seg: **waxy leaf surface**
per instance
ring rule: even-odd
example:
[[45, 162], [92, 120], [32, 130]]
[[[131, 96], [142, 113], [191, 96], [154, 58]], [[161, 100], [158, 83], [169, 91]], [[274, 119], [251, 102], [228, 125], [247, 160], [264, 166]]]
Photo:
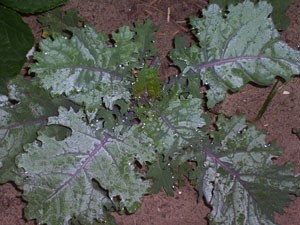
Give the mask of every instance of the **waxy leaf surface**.
[[299, 189], [300, 181], [299, 176], [293, 175], [293, 166], [289, 164], [279, 166], [273, 164], [272, 160], [281, 154], [281, 150], [271, 145], [267, 145], [264, 140], [265, 135], [255, 130], [254, 126], [247, 127], [245, 123], [245, 117], [234, 116], [229, 120], [223, 116], [219, 116], [217, 124], [218, 130], [212, 133], [213, 143], [210, 148], [203, 149], [206, 159], [204, 166], [202, 189], [203, 193], [208, 204], [212, 205], [212, 211], [209, 216], [211, 224], [236, 224], [243, 225], [276, 224], [273, 220], [275, 212], [283, 213], [283, 208], [288, 206], [288, 204], [291, 200], [291, 195], [300, 195]]
[[202, 114], [203, 112], [201, 108], [202, 100], [199, 98], [193, 98], [189, 95], [188, 97], [181, 96], [179, 91], [172, 91], [163, 94], [162, 101], [150, 101], [149, 110], [146, 110], [145, 117], [141, 122], [140, 127], [142, 132], [153, 139], [153, 143], [159, 153], [167, 155], [171, 155], [175, 152], [183, 148], [191, 145], [194, 139], [200, 138], [203, 134], [201, 130], [206, 124], [206, 120]]
[[35, 218], [41, 223], [46, 223], [50, 225], [67, 224], [71, 218], [82, 217], [90, 224], [95, 220], [102, 221], [104, 214], [103, 207], [109, 208], [114, 202], [122, 210], [133, 212], [139, 207], [142, 196], [149, 191], [149, 182], [141, 179], [141, 174], [135, 171], [135, 164], [136, 160], [141, 164], [155, 159], [154, 150], [148, 146], [151, 140], [141, 134], [136, 133], [135, 127], [124, 130], [122, 126], [114, 128], [114, 133], [107, 133], [101, 130], [102, 123], [88, 125], [85, 120], [85, 114], [81, 111], [77, 112], [60, 108], [58, 117], [49, 117], [48, 127], [55, 126], [70, 129], [70, 135], [61, 137], [54, 137], [42, 131], [35, 142], [26, 146], [25, 153], [18, 157], [18, 166], [23, 169], [26, 177], [24, 187], [24, 198], [28, 203], [25, 211], [27, 218]]
[[210, 109], [225, 98], [225, 94], [229, 90], [233, 92], [237, 91], [248, 82], [253, 82], [260, 85], [270, 85], [276, 76], [280, 76], [286, 80], [290, 79], [292, 75], [300, 73], [300, 52], [291, 48], [284, 42], [280, 40], [279, 34], [269, 16], [272, 11], [271, 5], [263, 1], [256, 4], [246, 1], [236, 6], [229, 6], [228, 13], [224, 16], [222, 10], [216, 5], [210, 5], [207, 9], [203, 10], [203, 18], [191, 17], [190, 21], [193, 31], [199, 42], [199, 45], [194, 44], [189, 48], [184, 47], [183, 39], [175, 40], [175, 49], [171, 51], [170, 55], [175, 65], [180, 67], [184, 75], [188, 76], [194, 73], [198, 74], [205, 85], [209, 86], [209, 90], [206, 92], [208, 100], [207, 104]]
[[[47, 123], [47, 118], [56, 114], [58, 108], [57, 104], [63, 104], [62, 101], [53, 101], [48, 94], [41, 89], [35, 86], [27, 80], [20, 78], [16, 78], [10, 82], [8, 86], [9, 92], [9, 96], [1, 96], [0, 105], [0, 179], [0, 183], [4, 183], [10, 181], [18, 182], [16, 179], [20, 176], [19, 171], [16, 167], [15, 162], [15, 157], [23, 151], [23, 145], [34, 141], [37, 136], [37, 131]], [[13, 104], [9, 101], [17, 101], [17, 104]]]
[[205, 135], [205, 129], [207, 122], [207, 120], [203, 113], [201, 106], [202, 102], [201, 98], [194, 98], [190, 95], [186, 96], [178, 89], [173, 87], [173, 88], [164, 91], [161, 96], [162, 100], [149, 100], [147, 107], [142, 107], [137, 110], [137, 114], [141, 119], [140, 127], [139, 131], [152, 139], [152, 145], [156, 150], [159, 157], [155, 163], [149, 166], [147, 177], [153, 179], [154, 183], [152, 190], [155, 194], [163, 188], [168, 195], [173, 195], [173, 189], [177, 182], [181, 180], [181, 178], [178, 174], [178, 168], [182, 166], [188, 160], [196, 157], [192, 154], [184, 154], [184, 148], [189, 148], [193, 147], [193, 144], [199, 144]]
[[77, 103], [84, 104], [89, 111], [95, 111], [102, 103], [101, 98], [105, 96], [106, 98], [105, 104], [109, 107], [111, 107], [115, 99], [122, 99], [129, 100], [129, 93], [125, 88], [127, 83], [120, 77], [113, 72], [109, 73], [108, 69], [117, 69], [110, 62], [111, 52], [106, 39], [103, 34], [97, 34], [93, 28], [88, 27], [80, 29], [73, 29], [74, 36], [70, 39], [60, 35], [52, 41], [49, 37], [40, 43], [42, 51], [35, 53], [35, 58], [39, 61], [31, 67], [31, 71], [37, 73], [41, 84], [44, 88], [50, 90], [52, 95], [59, 95], [64, 94]]
[[[131, 70], [142, 65], [142, 61], [152, 56], [153, 44], [147, 39], [143, 39], [145, 30], [149, 30], [152, 25], [148, 22], [143, 25], [138, 24], [136, 32], [132, 31], [126, 26], [121, 28], [116, 32], [112, 33], [114, 44], [110, 44], [108, 40], [103, 33], [96, 33], [94, 29], [88, 26], [80, 29], [76, 28], [71, 29], [73, 35], [69, 40], [66, 36], [58, 35], [52, 41], [49, 37], [40, 43], [41, 52], [37, 52], [33, 55], [38, 62], [31, 66], [31, 71], [37, 73], [41, 85], [55, 96], [64, 94], [73, 101], [79, 104], [84, 105], [89, 113], [96, 113], [98, 109], [102, 107], [103, 102], [108, 109], [112, 109], [115, 101], [122, 99], [128, 102], [130, 98], [130, 93], [128, 89], [131, 79]], [[148, 56], [145, 55], [147, 50]]]
[[[292, 0], [284, 0], [286, 1], [278, 0], [265, 0], [268, 2], [272, 5], [273, 9], [272, 16], [272, 20], [274, 21], [275, 25], [278, 30], [283, 30], [287, 28], [290, 22], [290, 20], [286, 14], [287, 9], [288, 9], [291, 4]], [[209, 3], [213, 4], [213, 3], [218, 5], [225, 11], [228, 6], [232, 4], [233, 5], [243, 2], [243, 0], [209, 0]], [[256, 3], [261, 0], [253, 0], [251, 1]]]

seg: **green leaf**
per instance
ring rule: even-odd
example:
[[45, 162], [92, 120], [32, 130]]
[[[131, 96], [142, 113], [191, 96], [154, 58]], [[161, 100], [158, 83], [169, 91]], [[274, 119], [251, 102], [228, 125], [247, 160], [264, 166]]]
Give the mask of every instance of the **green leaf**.
[[151, 178], [155, 181], [154, 182], [152, 186], [152, 193], [156, 193], [160, 192], [163, 188], [166, 193], [170, 196], [174, 196], [173, 190], [174, 180], [173, 172], [171, 168], [170, 169], [170, 164], [165, 163], [164, 160], [163, 156], [161, 154], [161, 157], [153, 164], [149, 166], [149, 170], [147, 172], [147, 179]]
[[[131, 95], [128, 89], [131, 79], [131, 70], [139, 66], [140, 62], [143, 58], [140, 52], [144, 47], [144, 43], [134, 39], [138, 34], [130, 31], [129, 27], [123, 27], [112, 34], [115, 44], [111, 46], [103, 33], [96, 33], [93, 28], [87, 26], [81, 29], [75, 28], [72, 29], [73, 37], [69, 39], [63, 36], [59, 36], [52, 40], [49, 38], [40, 43], [41, 52], [35, 53], [34, 57], [38, 62], [31, 66], [31, 71], [37, 73], [41, 85], [46, 89], [51, 91], [54, 96], [63, 94], [69, 97], [72, 101], [85, 106], [88, 113], [94, 115], [104, 103], [106, 108], [111, 109], [116, 101], [120, 100], [129, 101]], [[143, 29], [140, 25], [139, 30]]]
[[85, 114], [81, 111], [77, 112], [60, 108], [58, 117], [50, 117], [48, 124], [65, 127], [71, 130], [71, 135], [62, 140], [49, 136], [42, 131], [35, 142], [26, 146], [25, 151], [17, 160], [18, 166], [25, 170], [26, 179], [24, 187], [24, 198], [28, 203], [25, 212], [28, 219], [36, 218], [39, 223], [47, 223], [48, 225], [67, 224], [70, 219], [80, 217], [88, 224], [92, 224], [93, 220], [102, 220], [104, 215], [103, 207], [108, 208], [113, 204], [119, 205], [120, 209], [132, 213], [139, 207], [142, 196], [149, 191], [149, 182], [141, 179], [142, 175], [135, 170], [136, 161], [142, 165], [148, 161], [152, 162], [155, 158], [154, 150], [149, 144], [151, 140], [144, 135], [137, 132], [136, 127], [126, 128], [122, 126], [115, 127], [113, 134], [103, 131], [101, 122], [89, 125], [85, 120]]
[[104, 128], [108, 130], [113, 130], [116, 125], [121, 124], [128, 126], [130, 126], [135, 123], [131, 120], [134, 120], [134, 113], [130, 111], [128, 111], [129, 109], [129, 103], [127, 103], [123, 101], [117, 101], [112, 110], [109, 110], [103, 107], [98, 112], [95, 116], [96, 121], [97, 120], [102, 120], [104, 124], [103, 125]]
[[162, 154], [160, 154], [158, 159], [154, 164], [149, 165], [147, 173], [146, 178], [150, 178], [153, 180], [152, 191], [153, 193], [157, 193], [163, 189], [169, 196], [174, 196], [174, 187], [181, 187], [185, 185], [186, 178], [193, 182], [199, 177], [200, 167], [193, 167], [191, 162], [203, 165], [204, 158], [202, 154], [195, 148], [185, 148], [184, 150], [175, 152], [171, 157], [166, 157]]
[[[48, 116], [56, 115], [57, 109], [57, 104], [63, 104], [63, 101], [53, 101], [47, 93], [33, 85], [32, 83], [27, 80], [19, 78], [10, 82], [8, 86], [10, 93], [9, 97], [1, 96], [0, 115], [0, 172], [0, 183], [5, 183], [9, 181], [16, 181], [20, 175], [20, 170], [17, 169], [15, 163], [15, 157], [23, 151], [23, 145], [34, 141], [37, 136], [37, 131], [42, 127], [46, 125]], [[10, 101], [17, 101], [19, 104], [11, 104]]]
[[125, 68], [130, 68], [131, 70], [137, 68], [142, 68], [145, 62], [145, 60], [150, 59], [155, 55], [157, 51], [154, 46], [154, 37], [156, 29], [149, 20], [146, 20], [144, 24], [135, 23], [135, 27], [132, 32], [128, 26], [121, 27], [117, 31], [112, 33], [112, 38], [114, 42], [114, 47], [112, 53], [110, 64], [116, 65], [116, 68], [120, 68], [125, 72], [130, 72]]
[[140, 127], [140, 131], [153, 140], [152, 144], [155, 148], [158, 154], [158, 160], [149, 166], [149, 170], [147, 174], [147, 178], [151, 178], [153, 182], [152, 192], [156, 193], [162, 189], [169, 195], [173, 197], [173, 188], [176, 186], [181, 186], [183, 176], [189, 177], [192, 169], [186, 162], [191, 161], [203, 162], [203, 158], [199, 151], [195, 152], [194, 149], [202, 148], [202, 142], [206, 137], [205, 131], [208, 120], [203, 112], [201, 108], [202, 101], [201, 98], [194, 98], [190, 95], [182, 92], [174, 87], [164, 92], [159, 100], [151, 101], [145, 106], [143, 105], [138, 108], [136, 114], [141, 120]]
[[268, 2], [272, 4], [273, 7], [272, 18], [277, 29], [280, 30], [284, 30], [288, 27], [290, 23], [290, 19], [289, 18], [286, 14], [286, 12], [291, 4], [292, 2], [292, 0], [280, 1], [282, 0], [267, 0]]
[[42, 36], [45, 38], [54, 34], [55, 33], [60, 33], [66, 35], [67, 37], [71, 37], [71, 33], [70, 28], [74, 27], [78, 27], [83, 24], [87, 22], [85, 18], [78, 17], [76, 9], [70, 9], [63, 12], [58, 8], [53, 10], [52, 10], [45, 13], [38, 17], [38, 21], [41, 25], [43, 30], [43, 32]]
[[161, 82], [158, 76], [158, 70], [154, 68], [150, 67], [148, 68], [144, 68], [138, 72], [137, 78], [135, 82], [133, 84], [133, 94], [137, 97], [142, 96], [140, 95], [145, 95], [155, 99], [156, 98], [158, 98], [161, 94]]
[[154, 46], [155, 32], [157, 31], [157, 27], [151, 24], [153, 23], [148, 19], [143, 23], [145, 24], [141, 24], [137, 22], [133, 25], [135, 25], [134, 30], [136, 33], [135, 41], [139, 43], [141, 43], [140, 54], [142, 54], [145, 59], [149, 59], [153, 56], [156, 55], [157, 51], [155, 47]]
[[[281, 0], [265, 0], [268, 2], [271, 4], [272, 4], [273, 9], [272, 16], [272, 21], [273, 19], [275, 25], [278, 30], [283, 30], [287, 28], [290, 22], [289, 18], [285, 15], [286, 11], [291, 4], [292, 1], [290, 0], [283, 1]], [[209, 0], [210, 4], [216, 4], [220, 6], [225, 12], [226, 7], [227, 7], [231, 4], [235, 5], [238, 3], [244, 2], [241, 0]], [[256, 3], [259, 1], [257, 0], [252, 0], [252, 2]]]
[[120, 77], [114, 72], [109, 72], [109, 70], [115, 70], [117, 65], [110, 64], [112, 53], [111, 47], [108, 46], [107, 40], [102, 33], [97, 34], [92, 27], [86, 27], [82, 29], [73, 29], [73, 37], [69, 39], [63, 36], [59, 36], [53, 41], [49, 38], [41, 42], [40, 46], [42, 50], [34, 55], [38, 62], [31, 66], [31, 71], [37, 73], [41, 84], [44, 88], [50, 90], [52, 95], [59, 95], [64, 94], [77, 103], [85, 105], [88, 111], [92, 112], [97, 110], [102, 104], [102, 98], [107, 107], [111, 109], [114, 101], [120, 99], [129, 100], [130, 94], [126, 88], [127, 82]]
[[25, 0], [27, 1], [21, 0], [1, 0], [1, 4], [2, 4], [13, 9], [22, 13], [36, 13], [46, 11], [52, 9], [61, 5], [67, 2], [69, 0], [42, 0], [44, 1], [36, 0]]
[[299, 176], [293, 175], [293, 166], [289, 164], [278, 166], [273, 164], [272, 160], [281, 154], [281, 150], [271, 145], [267, 145], [264, 140], [265, 135], [257, 131], [252, 125], [247, 127], [245, 123], [245, 117], [234, 116], [229, 120], [220, 115], [217, 122], [218, 131], [212, 132], [211, 136], [213, 140], [213, 144], [208, 148], [203, 149], [206, 159], [204, 166], [204, 170], [202, 187], [203, 193], [208, 204], [212, 205], [212, 211], [209, 216], [211, 224], [238, 224], [243, 225], [274, 224], [273, 217], [275, 212], [283, 213], [283, 208], [288, 206], [293, 194], [300, 195], [299, 189], [300, 181]]
[[28, 25], [24, 23], [21, 16], [17, 13], [9, 9], [0, 6], [0, 69], [0, 94], [7, 94], [6, 85], [9, 79], [17, 76], [20, 72], [23, 65], [26, 61], [26, 55], [31, 48], [33, 47], [34, 43], [34, 38]]
[[287, 80], [293, 75], [300, 73], [300, 52], [291, 48], [284, 42], [280, 40], [279, 33], [276, 31], [272, 22], [268, 17], [272, 9], [271, 5], [264, 2], [260, 2], [255, 5], [251, 1], [246, 1], [236, 6], [229, 6], [228, 10], [228, 14], [224, 17], [221, 9], [216, 5], [210, 5], [207, 10], [203, 10], [203, 18], [190, 17], [190, 22], [193, 28], [193, 32], [199, 41], [199, 46], [194, 44], [189, 48], [185, 48], [183, 44], [179, 41], [175, 42], [176, 46], [170, 55], [175, 65], [178, 65], [183, 72], [184, 77], [194, 73], [199, 75], [204, 85], [210, 86], [207, 92], [208, 106], [210, 108], [224, 99], [227, 91], [236, 92], [248, 82], [253, 82], [260, 85], [270, 85], [277, 75]]
[[[172, 155], [175, 152], [180, 150], [185, 147], [190, 146], [194, 140], [200, 138], [204, 135], [200, 128], [203, 128], [206, 124], [206, 118], [202, 114], [203, 112], [201, 108], [202, 100], [199, 98], [193, 98], [189, 94], [186, 98], [180, 94], [178, 90], [173, 90], [164, 94], [161, 101], [151, 101], [149, 107], [144, 110], [145, 115], [141, 115], [141, 122], [140, 126], [141, 132], [145, 134], [153, 139], [153, 143], [159, 153], [161, 153], [168, 157]], [[139, 113], [137, 113], [138, 117]]]

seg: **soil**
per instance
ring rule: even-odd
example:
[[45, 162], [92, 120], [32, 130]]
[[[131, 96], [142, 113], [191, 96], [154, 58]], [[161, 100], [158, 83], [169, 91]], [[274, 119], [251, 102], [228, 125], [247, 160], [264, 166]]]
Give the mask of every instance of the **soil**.
[[[141, 22], [146, 18], [150, 18], [154, 23], [159, 25], [155, 44], [159, 51], [161, 62], [160, 74], [164, 77], [178, 72], [175, 68], [170, 67], [170, 63], [167, 59], [167, 54], [172, 47], [174, 36], [182, 34], [188, 35], [187, 18], [192, 15], [199, 15], [202, 8], [208, 4], [205, 0], [123, 0], [119, 1], [107, 0], [71, 0], [63, 9], [76, 8], [81, 16], [87, 18], [90, 24], [99, 31], [103, 31], [108, 34], [124, 25], [132, 26], [135, 21]], [[207, 225], [206, 217], [210, 210], [202, 201], [197, 203], [197, 192], [187, 183], [183, 188], [176, 190], [175, 197], [168, 197], [164, 192], [144, 197], [142, 206], [134, 215], [123, 215], [113, 214], [120, 225], [148, 225], [152, 224], [159, 225]], [[291, 161], [296, 165], [295, 173], [300, 173], [300, 140], [290, 130], [295, 127], [300, 128], [300, 118], [299, 114], [300, 108], [300, 79], [296, 77], [282, 87], [275, 96], [267, 110], [261, 119], [255, 123], [259, 129], [264, 130], [267, 134], [267, 141], [275, 140], [278, 146], [284, 148], [284, 154], [275, 161], [280, 164]], [[214, 110], [230, 116], [236, 113], [241, 114], [246, 114], [248, 121], [253, 121], [272, 87], [259, 87], [249, 84], [244, 87], [239, 93], [228, 95], [223, 103], [217, 106]], [[21, 194], [13, 185], [8, 183], [0, 186], [0, 225], [34, 225], [35, 221], [25, 221], [23, 215], [23, 208], [25, 204], [21, 199]], [[300, 42], [300, 19], [298, 15], [300, 10], [300, 0], [294, 0], [287, 13], [291, 21], [289, 28], [281, 33], [283, 39], [292, 47], [299, 48]], [[276, 223], [283, 225], [299, 225], [300, 198], [297, 198], [285, 211], [283, 215], [276, 215]], [[35, 16], [27, 16], [23, 19], [30, 25], [37, 40], [41, 37], [41, 30]]]

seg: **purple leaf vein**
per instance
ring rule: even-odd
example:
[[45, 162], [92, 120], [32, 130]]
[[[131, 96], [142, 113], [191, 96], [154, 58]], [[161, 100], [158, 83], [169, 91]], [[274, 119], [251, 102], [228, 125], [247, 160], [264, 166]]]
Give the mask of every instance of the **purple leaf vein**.
[[224, 64], [229, 63], [230, 63], [242, 60], [257, 60], [263, 58], [262, 56], [239, 56], [241, 57], [236, 57], [227, 59], [223, 59], [210, 62], [209, 63], [201, 64], [195, 67], [194, 70], [195, 72], [203, 69], [210, 68], [215, 66]]
[[48, 198], [47, 200], [49, 200], [52, 198], [67, 186], [72, 180], [76, 178], [81, 171], [85, 169], [89, 162], [91, 162], [91, 161], [100, 150], [102, 148], [103, 148], [111, 137], [110, 135], [106, 135], [94, 149], [89, 154], [85, 160], [80, 165], [75, 172], [70, 175], [67, 179], [60, 184]]

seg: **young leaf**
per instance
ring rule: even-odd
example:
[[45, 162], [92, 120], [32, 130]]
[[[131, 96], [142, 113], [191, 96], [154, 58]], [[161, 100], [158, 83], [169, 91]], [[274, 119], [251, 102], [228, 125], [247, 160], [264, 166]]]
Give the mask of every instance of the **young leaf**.
[[161, 94], [161, 82], [158, 76], [158, 72], [157, 69], [149, 67], [150, 68], [144, 68], [139, 71], [137, 77], [136, 81], [133, 84], [133, 91], [132, 91], [135, 96], [138, 97], [145, 94], [152, 98], [158, 98]]
[[111, 65], [115, 65], [115, 69], [119, 67], [123, 69], [127, 67], [132, 69], [135, 67], [139, 66], [139, 50], [143, 50], [140, 48], [142, 47], [142, 43], [137, 43], [133, 41], [135, 37], [135, 33], [127, 26], [120, 27], [117, 31], [112, 33], [112, 38], [114, 42], [114, 47], [112, 50], [112, 55], [109, 64]]
[[155, 47], [154, 46], [155, 32], [157, 31], [157, 27], [152, 25], [152, 22], [148, 19], [143, 23], [145, 24], [134, 23], [135, 27], [134, 30], [136, 33], [135, 41], [141, 44], [140, 50], [140, 54], [146, 59], [149, 59], [155, 55], [156, 55], [157, 51]]
[[249, 82], [253, 82], [260, 85], [267, 85], [271, 84], [275, 76], [279, 76], [287, 80], [294, 74], [300, 73], [300, 52], [291, 48], [279, 38], [279, 34], [275, 29], [271, 19], [268, 18], [272, 9], [271, 5], [265, 2], [260, 2], [255, 5], [251, 1], [246, 1], [236, 6], [229, 6], [228, 10], [228, 14], [224, 17], [221, 9], [216, 5], [210, 5], [207, 10], [203, 10], [204, 18], [191, 17], [190, 22], [193, 28], [193, 32], [199, 41], [199, 46], [193, 45], [189, 48], [185, 48], [181, 41], [175, 42], [176, 46], [170, 55], [175, 65], [178, 65], [184, 74], [197, 73], [205, 85], [209, 85], [209, 90], [207, 91], [208, 107], [211, 108], [216, 104], [224, 99], [226, 92], [229, 90], [234, 92], [239, 90], [243, 85]]
[[193, 146], [180, 151], [175, 152], [171, 157], [166, 157], [162, 154], [160, 154], [158, 160], [154, 163], [150, 165], [147, 174], [146, 178], [150, 178], [153, 180], [152, 191], [153, 193], [157, 193], [163, 189], [169, 196], [174, 196], [174, 187], [182, 187], [185, 183], [183, 178], [185, 177], [194, 183], [199, 178], [199, 174], [201, 171], [201, 167], [196, 167], [192, 166], [192, 163], [195, 163], [199, 165], [202, 165], [204, 161], [204, 156]]
[[6, 86], [9, 79], [17, 76], [20, 72], [22, 67], [26, 60], [26, 55], [31, 48], [34, 44], [34, 38], [28, 25], [24, 23], [21, 16], [17, 13], [9, 9], [0, 6], [0, 59], [0, 94], [7, 94]]
[[170, 196], [174, 196], [173, 189], [174, 181], [173, 172], [168, 164], [164, 162], [164, 158], [161, 154], [160, 157], [154, 164], [150, 165], [149, 169], [147, 172], [147, 178], [152, 178], [153, 180], [152, 191], [153, 193], [157, 193], [161, 191], [162, 189]]
[[[2, 95], [2, 103], [0, 107], [0, 166], [0, 183], [5, 183], [9, 181], [15, 181], [20, 175], [20, 171], [16, 168], [15, 161], [15, 157], [23, 151], [23, 145], [34, 141], [37, 135], [37, 131], [47, 123], [47, 118], [56, 114], [58, 108], [57, 104], [64, 104], [63, 101], [53, 101], [45, 91], [35, 86], [27, 80], [21, 78], [17, 78], [9, 83], [8, 88], [10, 91], [8, 97]], [[9, 101], [16, 101], [19, 103], [14, 105]]]
[[202, 190], [206, 200], [212, 207], [212, 211], [209, 216], [209, 218], [212, 224], [239, 224], [243, 225], [274, 224], [273, 220], [274, 212], [283, 213], [283, 208], [287, 206], [291, 199], [291, 195], [300, 195], [299, 191], [300, 179], [292, 173], [293, 166], [290, 164], [279, 166], [273, 164], [272, 159], [281, 154], [281, 150], [271, 145], [265, 145], [265, 135], [255, 130], [254, 126], [247, 127], [245, 123], [245, 117], [232, 116], [234, 117], [228, 121], [224, 116], [219, 116], [217, 124], [218, 131], [212, 132], [213, 143], [210, 148], [205, 148], [203, 151], [206, 157], [205, 167], [203, 177]]
[[137, 161], [141, 164], [155, 159], [154, 151], [149, 144], [151, 140], [144, 135], [137, 132], [136, 127], [126, 128], [120, 126], [115, 128], [113, 133], [107, 133], [101, 129], [102, 123], [88, 125], [85, 120], [85, 114], [81, 111], [77, 112], [60, 108], [58, 117], [50, 117], [48, 124], [65, 127], [71, 130], [71, 135], [62, 140], [50, 137], [45, 132], [40, 132], [36, 142], [26, 145], [25, 152], [17, 160], [18, 166], [25, 171], [26, 178], [24, 188], [24, 198], [28, 203], [25, 212], [28, 219], [36, 218], [39, 223], [47, 223], [48, 225], [67, 224], [70, 219], [80, 217], [92, 224], [93, 220], [103, 220], [103, 207], [109, 208], [112, 203], [119, 204], [121, 209], [132, 213], [139, 207], [142, 196], [149, 192], [149, 182], [141, 179], [141, 174], [135, 171], [135, 162]]

